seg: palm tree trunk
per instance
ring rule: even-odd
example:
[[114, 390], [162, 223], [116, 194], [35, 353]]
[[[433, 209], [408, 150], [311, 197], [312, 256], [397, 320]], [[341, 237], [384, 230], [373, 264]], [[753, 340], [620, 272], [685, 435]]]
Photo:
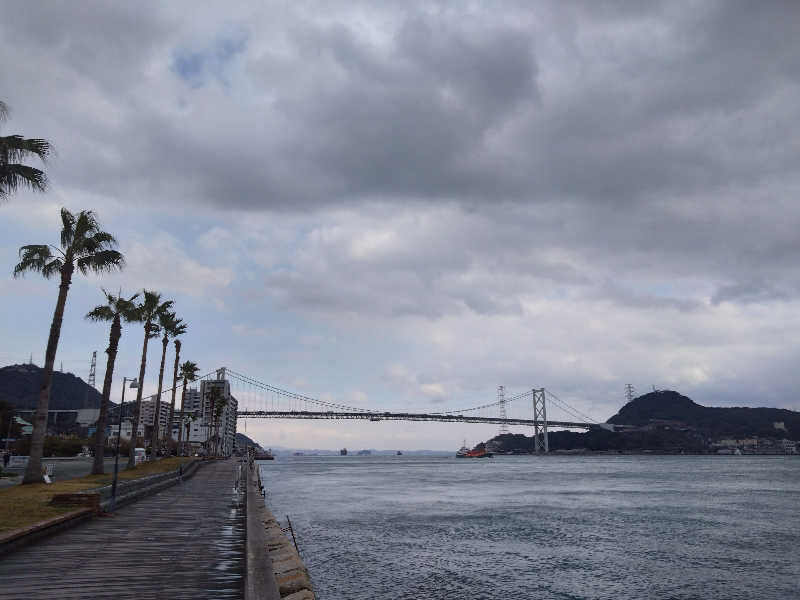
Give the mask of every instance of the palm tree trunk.
[[104, 474], [104, 466], [105, 433], [112, 382], [116, 356], [118, 351], [118, 345], [122, 332], [120, 314], [115, 314], [110, 330], [109, 345], [106, 351], [108, 357], [103, 386], [102, 397], [99, 416], [97, 423], [97, 430], [95, 434], [95, 452], [93, 465], [91, 474]]
[[71, 256], [66, 258], [61, 274], [61, 280], [57, 302], [51, 324], [45, 358], [45, 363], [34, 420], [29, 460], [23, 480], [24, 484], [42, 482], [41, 463], [47, 426], [47, 421], [53, 370], [67, 296], [71, 281], [71, 276], [74, 269]]
[[172, 424], [173, 424], [178, 375], [180, 351], [181, 345], [179, 340], [175, 340], [175, 346], [176, 352], [174, 366], [173, 385], [171, 397], [171, 401], [168, 424], [167, 427], [167, 433], [166, 437], [171, 447]]
[[156, 458], [159, 447], [160, 435], [159, 429], [161, 397], [164, 371], [165, 359], [168, 342], [168, 338], [165, 333], [162, 340], [162, 354], [159, 373], [158, 388], [154, 409], [155, 409], [153, 426], [151, 434], [151, 450], [153, 459]]
[[129, 456], [127, 468], [133, 468], [135, 465], [135, 450], [137, 439], [139, 417], [141, 413], [142, 395], [146, 365], [147, 353], [150, 331], [150, 322], [146, 322], [144, 326], [145, 333], [140, 368], [136, 402], [134, 410], [132, 426], [132, 431]]
[[[180, 414], [179, 421], [180, 421], [178, 438], [177, 453], [181, 455], [182, 437], [183, 437], [184, 417], [185, 412], [184, 411], [187, 381], [184, 377], [183, 384]], [[188, 430], [187, 432], [187, 439], [188, 437]]]

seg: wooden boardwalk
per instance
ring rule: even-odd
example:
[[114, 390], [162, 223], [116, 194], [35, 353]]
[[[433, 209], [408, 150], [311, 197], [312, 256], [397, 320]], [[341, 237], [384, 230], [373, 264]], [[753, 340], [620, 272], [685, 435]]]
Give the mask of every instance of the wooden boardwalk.
[[245, 514], [236, 505], [234, 491], [237, 463], [230, 460], [206, 464], [189, 480], [119, 509], [114, 516], [96, 518], [0, 559], [0, 599], [30, 600], [115, 598], [144, 600], [151, 599], [222, 599], [243, 597], [245, 562]]

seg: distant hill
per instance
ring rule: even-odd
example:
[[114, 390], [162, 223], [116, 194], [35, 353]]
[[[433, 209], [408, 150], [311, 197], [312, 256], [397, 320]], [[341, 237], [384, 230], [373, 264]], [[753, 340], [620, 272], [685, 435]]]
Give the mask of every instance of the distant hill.
[[261, 446], [256, 442], [244, 434], [237, 432], [236, 434], [235, 443], [237, 448], [242, 448], [248, 446], [254, 446], [260, 448]]
[[[616, 433], [596, 428], [587, 432], [553, 431], [549, 433], [549, 450], [562, 451], [576, 450], [605, 451], [708, 452], [708, 441], [724, 438], [741, 439], [755, 437], [800, 440], [800, 412], [773, 408], [727, 408], [705, 407], [674, 391], [656, 391], [641, 396], [626, 404], [608, 422], [613, 424], [633, 426], [637, 429]], [[533, 438], [522, 434], [503, 434], [490, 440], [502, 452], [532, 452]], [[786, 430], [776, 429], [775, 423], [783, 423]]]
[[[29, 364], [20, 364], [0, 368], [0, 399], [4, 400], [19, 410], [32, 410], [36, 408], [43, 369], [35, 365]], [[99, 408], [102, 397], [101, 393], [71, 373], [65, 373], [54, 371], [49, 406], [50, 410], [71, 410], [87, 408]]]
[[[651, 392], [635, 399], [623, 406], [618, 413], [609, 419], [608, 423], [640, 426], [655, 425], [682, 424], [713, 437], [725, 436], [738, 437], [758, 436], [763, 437], [785, 437], [800, 441], [800, 412], [783, 409], [761, 407], [757, 408], [737, 407], [726, 408], [702, 406], [675, 391], [665, 390]], [[787, 431], [776, 430], [774, 426], [775, 422], [783, 422]]]

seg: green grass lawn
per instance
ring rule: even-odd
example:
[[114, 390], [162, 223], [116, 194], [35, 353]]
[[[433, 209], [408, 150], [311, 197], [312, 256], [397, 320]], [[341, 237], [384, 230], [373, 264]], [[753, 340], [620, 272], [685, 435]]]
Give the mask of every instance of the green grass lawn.
[[[75, 507], [55, 507], [48, 504], [55, 493], [74, 493], [111, 484], [113, 473], [101, 475], [92, 475], [62, 481], [51, 484], [40, 483], [15, 486], [0, 490], [0, 534], [31, 525], [73, 511]], [[172, 457], [153, 462], [143, 463], [132, 469], [120, 471], [119, 480], [129, 480], [177, 469], [180, 464], [193, 460], [191, 457]]]

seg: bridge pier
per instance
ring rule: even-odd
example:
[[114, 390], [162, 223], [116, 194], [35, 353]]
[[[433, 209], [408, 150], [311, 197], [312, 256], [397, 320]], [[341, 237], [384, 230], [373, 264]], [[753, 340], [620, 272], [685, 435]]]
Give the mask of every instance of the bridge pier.
[[546, 411], [545, 388], [537, 389], [533, 388], [532, 392], [534, 433], [534, 449], [536, 454], [545, 453], [549, 453], [548, 425]]

